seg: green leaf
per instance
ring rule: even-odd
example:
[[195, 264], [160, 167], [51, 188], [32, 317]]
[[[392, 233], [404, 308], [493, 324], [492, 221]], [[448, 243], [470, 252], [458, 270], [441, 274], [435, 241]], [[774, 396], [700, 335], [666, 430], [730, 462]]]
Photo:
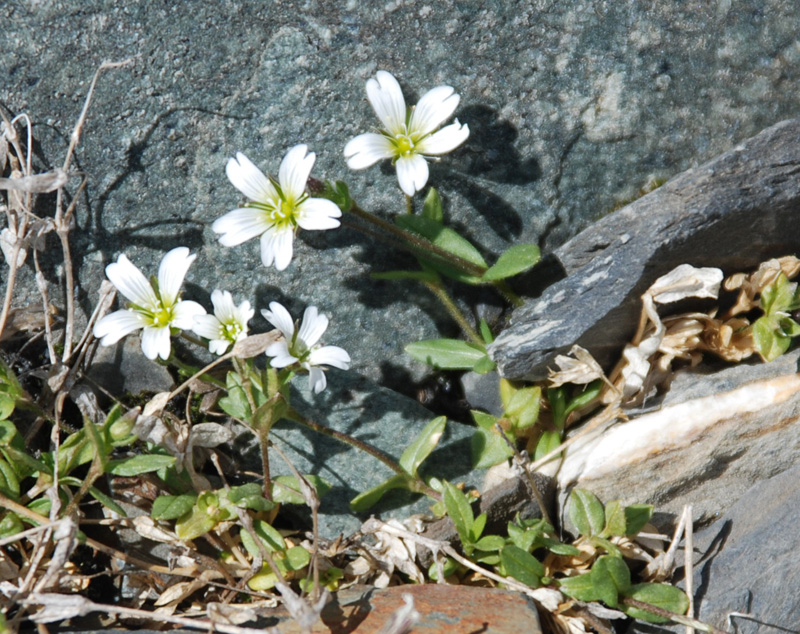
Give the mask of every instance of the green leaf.
[[474, 545], [477, 550], [489, 552], [498, 551], [504, 547], [506, 542], [505, 538], [498, 535], [486, 535], [477, 540]]
[[18, 515], [8, 512], [10, 513], [5, 514], [0, 522], [0, 539], [4, 539], [12, 536], [24, 530], [24, 525]]
[[[458, 571], [459, 565], [453, 558], [446, 557], [442, 563], [442, 569], [445, 577], [448, 577]], [[428, 572], [428, 576], [434, 581], [438, 581], [438, 575], [439, 573], [437, 564], [435, 562], [430, 565]]]
[[544, 547], [549, 551], [557, 555], [568, 556], [576, 556], [582, 554], [581, 550], [569, 544], [566, 544], [556, 539], [550, 538], [543, 538], [539, 540]]
[[563, 431], [567, 415], [566, 409], [567, 405], [566, 400], [566, 384], [555, 388], [551, 388], [547, 390], [547, 398], [549, 403], [554, 425], [559, 429]]
[[444, 226], [441, 222], [423, 216], [404, 215], [395, 217], [396, 223], [404, 229], [422, 236], [438, 247], [477, 266], [486, 268], [486, 263], [479, 251], [468, 241], [453, 230]]
[[421, 341], [409, 344], [405, 347], [405, 351], [413, 358], [439, 369], [450, 369], [471, 370], [479, 361], [487, 356], [485, 348], [465, 341], [454, 339], [435, 339]]
[[152, 506], [151, 515], [152, 519], [171, 520], [176, 519], [188, 513], [194, 506], [197, 496], [193, 494], [186, 494], [177, 496], [167, 495], [157, 497], [154, 501]]
[[351, 510], [355, 512], [362, 512], [367, 510], [375, 504], [388, 492], [393, 489], [408, 488], [408, 476], [397, 474], [380, 484], [367, 491], [360, 494], [351, 500], [349, 505]]
[[[678, 588], [667, 584], [643, 583], [631, 586], [623, 594], [628, 597], [644, 603], [650, 604], [680, 615], [685, 615], [689, 606], [688, 596]], [[652, 623], [667, 623], [669, 619], [655, 615], [649, 612], [622, 604], [619, 608], [629, 616], [636, 619]]]
[[488, 373], [492, 371], [496, 368], [496, 364], [487, 354], [476, 362], [472, 369], [475, 373], [483, 375]]
[[555, 430], [549, 430], [542, 433], [536, 445], [533, 459], [538, 460], [557, 448], [561, 443], [562, 441], [560, 432]]
[[430, 220], [440, 223], [443, 221], [443, 211], [440, 196], [435, 188], [431, 187], [428, 191], [423, 205], [422, 216]]
[[115, 513], [123, 517], [127, 517], [127, 514], [123, 508], [109, 496], [104, 493], [92, 485], [89, 489], [90, 495], [95, 499]]
[[9, 463], [4, 460], [0, 459], [0, 492], [14, 500], [19, 500], [20, 492], [20, 485], [15, 471]]
[[188, 514], [181, 516], [177, 521], [175, 527], [175, 531], [179, 539], [184, 540], [193, 540], [205, 534], [214, 528], [217, 524], [219, 520], [215, 517], [207, 513], [205, 509], [202, 509], [197, 506], [193, 506]]
[[638, 534], [651, 519], [654, 509], [653, 505], [635, 504], [625, 507], [624, 511], [626, 524], [625, 535], [632, 536]]
[[765, 287], [761, 294], [761, 307], [768, 316], [778, 312], [790, 310], [795, 300], [797, 284], [790, 282], [784, 273], [780, 273], [774, 282]]
[[541, 577], [546, 573], [543, 564], [526, 551], [514, 545], [508, 545], [500, 551], [500, 559], [507, 576], [510, 576], [527, 585], [533, 588], [541, 586]]
[[574, 489], [570, 495], [569, 514], [572, 522], [583, 536], [587, 536], [599, 535], [602, 531], [605, 525], [605, 514], [603, 505], [595, 495], [588, 491], [580, 489]]
[[612, 500], [605, 505], [605, 527], [599, 535], [603, 537], [614, 536], [622, 536], [626, 535], [626, 523], [625, 510], [620, 500]]
[[237, 507], [249, 509], [257, 511], [269, 511], [275, 507], [275, 503], [268, 500], [264, 497], [262, 487], [257, 483], [249, 483], [244, 485], [233, 487], [229, 490], [227, 496], [229, 501]]
[[96, 425], [87, 419], [84, 420], [84, 430], [93, 450], [92, 462], [100, 467], [102, 473], [106, 473], [108, 466], [108, 460], [112, 447], [106, 441], [106, 437], [102, 430]]
[[176, 457], [157, 454], [142, 454], [131, 457], [117, 460], [108, 461], [108, 471], [114, 475], [128, 477], [156, 471], [171, 466], [175, 464]]
[[775, 317], [769, 315], [765, 315], [756, 320], [752, 327], [751, 331], [756, 349], [766, 362], [774, 360], [786, 352], [791, 344], [791, 338], [780, 335], [779, 326]]
[[309, 564], [311, 557], [309, 552], [303, 547], [298, 545], [291, 548], [286, 551], [286, 557], [284, 561], [288, 569], [288, 570], [295, 571], [301, 570]]
[[442, 280], [434, 271], [411, 271], [397, 270], [392, 271], [369, 274], [372, 279], [394, 281], [409, 280], [430, 283], [438, 283]]
[[[301, 487], [295, 476], [291, 475], [283, 475], [272, 479], [272, 499], [277, 504], [292, 504], [301, 505], [306, 503], [301, 492]], [[318, 497], [321, 498], [331, 489], [331, 485], [320, 477], [313, 474], [304, 474], [304, 477], [315, 490]]]
[[13, 412], [15, 408], [16, 400], [12, 397], [6, 394], [0, 394], [0, 420], [5, 421]]
[[488, 520], [488, 515], [485, 513], [480, 513], [474, 520], [470, 529], [470, 542], [476, 543], [480, 539], [485, 527]]
[[[498, 419], [483, 412], [473, 410], [472, 415], [478, 427], [471, 437], [471, 454], [474, 468], [488, 468], [500, 463], [513, 455], [513, 450], [500, 434], [495, 425]], [[509, 434], [508, 438], [513, 442], [513, 438]]]
[[[282, 552], [286, 550], [286, 544], [279, 531], [265, 521], [258, 520], [253, 522], [254, 533], [261, 540], [263, 544], [270, 553], [277, 552]], [[259, 555], [259, 549], [249, 531], [243, 530], [240, 533], [240, 537], [245, 548], [251, 556], [255, 557]]]
[[528, 270], [537, 264], [541, 258], [540, 250], [538, 246], [531, 244], [519, 244], [511, 247], [502, 254], [494, 265], [487, 270], [483, 275], [483, 279], [489, 281], [494, 281], [508, 278]]
[[523, 388], [517, 389], [511, 397], [505, 409], [505, 413], [512, 421], [515, 429], [521, 430], [526, 429], [535, 424], [538, 418], [541, 400], [541, 388], [537, 386]]
[[484, 341], [488, 345], [494, 341], [494, 337], [492, 333], [488, 323], [484, 318], [481, 318], [479, 325], [480, 333]]
[[411, 476], [416, 477], [418, 468], [422, 463], [431, 453], [435, 448], [441, 439], [446, 427], [446, 417], [440, 416], [431, 421], [405, 450], [402, 455], [399, 461], [400, 466]]
[[461, 491], [449, 482], [444, 481], [444, 486], [443, 499], [448, 515], [453, 521], [457, 531], [465, 548], [471, 547], [471, 531], [474, 520], [474, 517], [471, 506], [466, 495]]
[[564, 418], [570, 414], [573, 411], [587, 404], [596, 398], [601, 391], [604, 385], [602, 379], [597, 379], [587, 385], [583, 391], [582, 391], [570, 401], [563, 414]]
[[247, 422], [251, 416], [251, 409], [244, 390], [242, 386], [242, 380], [240, 374], [233, 372], [229, 372], [226, 378], [227, 396], [223, 397], [219, 399], [219, 405], [222, 410], [229, 415], [237, 419]]
[[64, 475], [69, 473], [76, 467], [89, 462], [93, 459], [94, 454], [94, 450], [86, 435], [85, 428], [70, 435], [61, 445], [59, 449], [59, 474]]
[[611, 608], [616, 608], [619, 604], [619, 594], [627, 591], [631, 588], [630, 579], [630, 573], [624, 561], [619, 557], [604, 555], [597, 559], [589, 573], [576, 577], [565, 579], [559, 581], [559, 589], [565, 594], [580, 601], [601, 601]]

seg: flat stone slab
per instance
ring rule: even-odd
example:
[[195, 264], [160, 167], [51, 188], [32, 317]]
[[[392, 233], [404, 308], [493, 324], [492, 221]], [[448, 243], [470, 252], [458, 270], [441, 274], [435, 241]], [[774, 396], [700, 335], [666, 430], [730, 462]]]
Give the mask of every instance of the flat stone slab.
[[800, 252], [800, 118], [779, 123], [702, 166], [688, 170], [651, 193], [595, 223], [553, 252], [566, 277], [546, 289], [544, 293], [513, 313], [510, 327], [503, 331], [489, 350], [505, 378], [536, 380], [544, 379], [556, 355], [566, 353], [575, 342], [589, 350], [602, 364], [615, 360], [635, 331], [641, 309], [640, 296], [658, 278], [682, 263], [720, 268], [727, 274], [750, 270], [766, 259]]

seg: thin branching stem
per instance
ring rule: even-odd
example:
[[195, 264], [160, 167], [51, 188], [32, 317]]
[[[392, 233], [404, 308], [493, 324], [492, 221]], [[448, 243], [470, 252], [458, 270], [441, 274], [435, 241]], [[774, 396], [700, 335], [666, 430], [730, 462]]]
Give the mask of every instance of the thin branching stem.
[[434, 282], [426, 282], [422, 282], [427, 289], [436, 296], [467, 337], [474, 343], [482, 347], [486, 344], [478, 333], [472, 326], [442, 285]]
[[[372, 456], [384, 464], [397, 474], [406, 477], [411, 477], [396, 461], [387, 454], [375, 447], [363, 441], [306, 418], [291, 407], [286, 414], [289, 419], [317, 432], [334, 438], [363, 451]], [[441, 494], [430, 487], [423, 481], [417, 478], [417, 490], [434, 499], [441, 500]]]

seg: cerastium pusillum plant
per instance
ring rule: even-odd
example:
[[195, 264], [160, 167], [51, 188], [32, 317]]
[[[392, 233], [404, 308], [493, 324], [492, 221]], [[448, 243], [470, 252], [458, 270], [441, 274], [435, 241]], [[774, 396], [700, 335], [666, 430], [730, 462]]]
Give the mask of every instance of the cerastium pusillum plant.
[[[580, 535], [574, 545], [560, 542], [543, 506], [543, 520], [515, 519], [504, 536], [485, 533], [486, 515], [473, 515], [470, 497], [450, 482], [420, 475], [419, 469], [445, 432], [445, 417], [434, 418], [396, 460], [362, 441], [304, 417], [292, 407], [289, 386], [295, 375], [308, 374], [308, 390], [316, 395], [327, 388], [326, 366], [348, 370], [351, 357], [340, 347], [322, 344], [329, 317], [310, 305], [299, 322], [275, 300], [260, 312], [275, 330], [253, 335], [247, 326], [257, 308], [220, 288], [211, 291], [212, 314], [197, 302], [182, 299], [181, 288], [196, 256], [182, 245], [168, 251], [150, 278], [123, 254], [105, 268], [108, 279], [127, 305], [111, 314], [93, 316], [93, 334], [105, 347], [140, 332], [142, 352], [151, 360], [176, 366], [187, 380], [172, 392], [157, 395], [140, 411], [119, 408], [59, 438], [52, 451], [32, 457], [10, 416], [22, 407], [34, 408], [42, 419], [58, 423], [30, 399], [5, 363], [0, 366], [0, 503], [8, 511], [0, 521], [0, 539], [13, 537], [29, 525], [71, 517], [87, 494], [123, 517], [126, 511], [96, 483], [102, 475], [156, 477], [167, 494], [154, 499], [151, 518], [174, 523], [174, 539], [185, 542], [203, 537], [225, 554], [225, 565], [239, 566], [251, 590], [278, 589], [289, 604], [294, 599], [286, 583], [297, 578], [303, 588], [335, 587], [343, 572], [331, 566], [321, 572], [308, 548], [288, 540], [271, 525], [281, 504], [308, 504], [314, 513], [329, 485], [318, 477], [299, 474], [271, 478], [270, 453], [283, 454], [269, 433], [278, 420], [289, 420], [363, 450], [389, 466], [396, 474], [351, 501], [354, 511], [368, 510], [390, 489], [403, 488], [430, 496], [437, 512], [451, 516], [462, 543], [461, 553], [438, 546], [449, 557], [437, 559], [427, 575], [440, 580], [474, 568], [514, 588], [547, 590], [582, 601], [599, 601], [637, 617], [653, 620], [676, 618], [686, 609], [686, 596], [661, 583], [633, 584], [625, 557], [632, 551], [631, 540], [648, 522], [652, 507], [603, 504], [586, 491], [573, 493], [570, 513]], [[391, 222], [360, 207], [344, 182], [311, 179], [315, 156], [304, 143], [289, 148], [273, 178], [240, 152], [226, 164], [227, 179], [247, 200], [212, 223], [222, 245], [233, 248], [258, 236], [262, 265], [282, 271], [291, 265], [295, 232], [358, 228], [414, 255], [419, 268], [377, 273], [379, 279], [417, 282], [436, 296], [463, 333], [465, 339], [439, 339], [413, 343], [406, 348], [411, 356], [437, 368], [489, 373], [495, 366], [486, 351], [494, 336], [487, 321], [473, 323], [451, 295], [450, 283], [490, 286], [513, 307], [522, 303], [507, 280], [533, 268], [541, 258], [537, 245], [514, 245], [489, 265], [480, 250], [447, 224], [438, 191], [429, 187], [417, 214], [414, 199], [428, 185], [428, 163], [462, 145], [469, 136], [468, 126], [451, 120], [460, 98], [449, 85], [427, 91], [414, 107], [408, 108], [396, 78], [380, 70], [366, 84], [367, 97], [380, 122], [380, 130], [359, 135], [344, 145], [344, 157], [349, 168], [358, 171], [391, 159], [405, 202]], [[605, 388], [602, 379], [549, 388], [499, 382], [505, 413], [499, 418], [474, 411], [473, 459], [477, 467], [488, 467], [515, 457], [520, 439], [537, 460], [558, 451], [569, 417], [596, 407]], [[261, 446], [263, 481], [231, 486], [213, 487], [195, 465], [195, 449], [217, 447], [232, 438], [225, 427], [213, 422], [191, 423], [193, 397], [187, 398], [186, 420], [180, 420], [169, 407], [172, 399], [201, 385], [222, 393], [217, 406], [253, 431]], [[787, 312], [797, 306], [793, 286], [768, 306], [761, 331], [781, 330], [771, 347], [784, 351], [795, 331]], [[218, 357], [204, 368], [193, 367], [177, 357], [171, 339], [177, 335]], [[4, 121], [3, 170], [10, 140], [14, 156], [23, 156], [14, 121]], [[9, 225], [19, 237], [27, 231], [26, 216], [10, 205]], [[62, 190], [68, 163], [63, 170], [30, 192]], [[6, 235], [5, 257], [16, 264], [23, 241]], [[72, 358], [71, 320], [65, 336], [63, 364]], [[138, 452], [119, 458], [119, 450], [137, 443]], [[147, 536], [168, 541], [152, 524]], [[25, 492], [19, 483], [34, 477], [37, 483]], [[5, 301], [0, 330], [8, 317], [10, 302]], [[226, 370], [223, 380], [213, 370], [220, 365]], [[248, 575], [242, 570], [263, 562]]]

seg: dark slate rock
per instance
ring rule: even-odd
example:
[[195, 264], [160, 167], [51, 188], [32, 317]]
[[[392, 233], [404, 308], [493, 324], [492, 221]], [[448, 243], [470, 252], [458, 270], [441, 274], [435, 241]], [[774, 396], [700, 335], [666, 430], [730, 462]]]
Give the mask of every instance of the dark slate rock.
[[687, 171], [653, 192], [597, 222], [554, 252], [567, 277], [549, 287], [541, 296], [514, 312], [510, 327], [500, 335], [490, 349], [502, 375], [511, 379], [543, 379], [556, 354], [563, 354], [576, 342], [589, 350], [602, 364], [614, 360], [635, 331], [641, 309], [640, 296], [657, 278], [681, 264], [719, 267], [727, 274], [755, 268], [762, 260], [800, 252], [800, 141], [800, 118], [775, 125], [704, 165]]
[[[800, 467], [796, 467], [755, 485], [722, 517], [710, 527], [695, 536], [695, 551], [702, 561], [695, 570], [694, 580], [697, 618], [719, 628], [744, 634], [775, 631], [794, 632], [800, 619], [800, 604], [797, 600], [797, 590], [800, 586], [800, 535], [797, 530], [800, 493], [797, 484], [800, 473]], [[684, 632], [684, 627], [674, 626], [668, 628], [637, 624], [628, 631], [641, 633]], [[750, 618], [734, 616], [730, 625], [727, 618], [731, 612], [749, 614]]]
[[[241, 200], [223, 176], [226, 158], [242, 150], [260, 166], [275, 171], [287, 147], [305, 141], [318, 155], [316, 177], [346, 178], [363, 207], [394, 213], [403, 206], [393, 175], [387, 167], [349, 174], [341, 152], [349, 138], [378, 124], [365, 100], [364, 81], [379, 68], [394, 71], [411, 101], [436, 84], [449, 83], [463, 96], [457, 115], [473, 132], [467, 146], [432, 167], [431, 183], [441, 189], [449, 218], [491, 256], [519, 241], [534, 241], [550, 250], [654, 177], [669, 177], [796, 113], [800, 82], [799, 5], [791, 0], [776, 0], [766, 9], [760, 0], [696, 3], [599, 3], [587, 0], [513, 2], [394, 0], [384, 2], [258, 1], [153, 3], [98, 0], [4, 2], [0, 102], [14, 114], [26, 111], [35, 123], [36, 161], [42, 169], [60, 164], [93, 72], [100, 62], [134, 58], [133, 67], [108, 72], [101, 78], [74, 165], [90, 179], [78, 205], [73, 243], [83, 311], [90, 312], [106, 264], [123, 251], [140, 266], [155, 264], [165, 251], [180, 242], [201, 255], [188, 276], [201, 300], [217, 285], [262, 307], [271, 299], [285, 300], [295, 314], [312, 302], [332, 316], [329, 340], [350, 350], [356, 369], [374, 380], [405, 379], [402, 347], [409, 341], [455, 333], [425, 292], [410, 284], [398, 285], [367, 279], [368, 271], [395, 268], [407, 259], [388, 260], [384, 248], [350, 230], [300, 235], [296, 262], [282, 274], [260, 267], [255, 242], [233, 250], [218, 246], [209, 224]], [[39, 302], [27, 267], [28, 296], [17, 305]], [[56, 282], [56, 262], [46, 270]]]

